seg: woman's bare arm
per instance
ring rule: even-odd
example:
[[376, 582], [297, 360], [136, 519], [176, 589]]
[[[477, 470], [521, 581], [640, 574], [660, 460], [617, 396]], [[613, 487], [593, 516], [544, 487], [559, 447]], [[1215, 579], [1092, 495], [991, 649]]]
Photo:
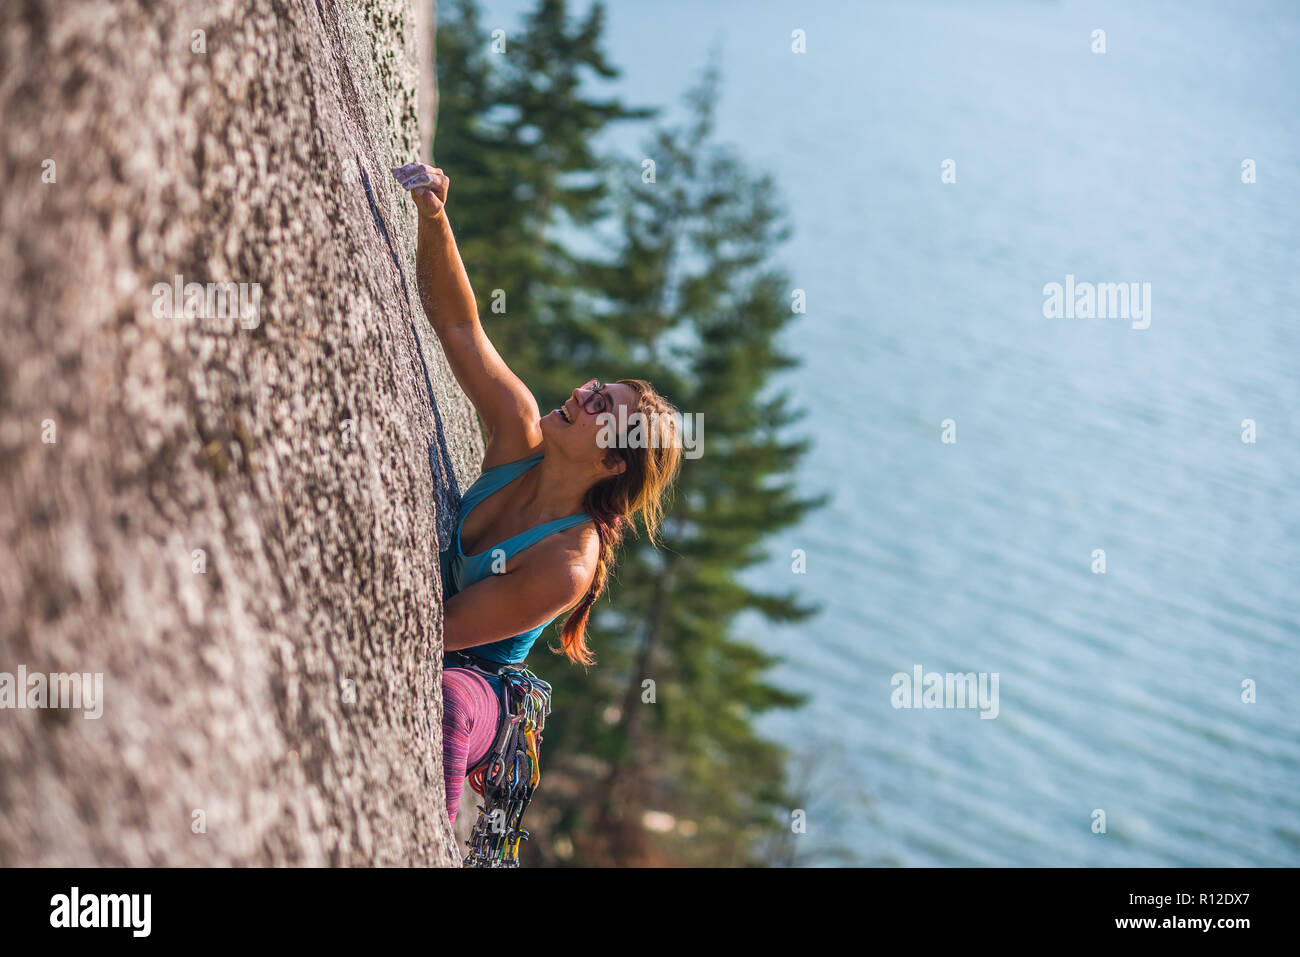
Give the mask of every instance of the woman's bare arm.
[[595, 530], [584, 530], [576, 539], [560, 534], [531, 546], [517, 569], [487, 576], [458, 593], [445, 603], [443, 642], [445, 651], [468, 649], [525, 633], [576, 605], [587, 593], [593, 581], [598, 547], [591, 547]]
[[509, 461], [524, 456], [542, 444], [538, 406], [532, 394], [507, 365], [488, 338], [480, 322], [475, 297], [445, 210], [450, 179], [439, 169], [422, 164], [410, 164], [393, 170], [400, 184], [410, 190], [418, 212], [416, 283], [424, 310], [441, 343], [452, 372], [483, 420], [489, 448], [483, 467], [490, 467], [489, 458]]

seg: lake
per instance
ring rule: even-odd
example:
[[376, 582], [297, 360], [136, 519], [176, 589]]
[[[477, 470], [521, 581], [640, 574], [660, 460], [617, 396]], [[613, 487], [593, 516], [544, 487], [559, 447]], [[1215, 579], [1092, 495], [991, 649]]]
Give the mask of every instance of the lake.
[[[806, 710], [764, 717], [760, 728], [812, 764], [805, 849], [848, 848], [860, 863], [909, 865], [1219, 866], [1300, 864], [1300, 573], [1300, 435], [1300, 136], [1300, 6], [1286, 3], [939, 3], [699, 4], [613, 4], [605, 44], [628, 103], [676, 106], [715, 49], [724, 76], [719, 134], [777, 177], [796, 230], [781, 259], [809, 304], [787, 336], [804, 367], [784, 380], [810, 414], [800, 428], [816, 440], [799, 473], [808, 492], [832, 491], [831, 505], [773, 539], [773, 559], [747, 577], [774, 590], [794, 588], [825, 607], [812, 622], [781, 628], [746, 618], [740, 630], [787, 660], [771, 679], [815, 696]], [[983, 720], [977, 708], [895, 708], [893, 676], [925, 672], [998, 675], [997, 717]], [[1046, 286], [1068, 282], [1149, 288], [1145, 317], [1045, 315]], [[484, 25], [513, 27], [523, 3], [487, 3]], [[791, 53], [793, 29], [806, 30], [807, 53]], [[806, 572], [791, 571], [796, 548], [806, 555]], [[612, 136], [632, 149], [641, 135]]]

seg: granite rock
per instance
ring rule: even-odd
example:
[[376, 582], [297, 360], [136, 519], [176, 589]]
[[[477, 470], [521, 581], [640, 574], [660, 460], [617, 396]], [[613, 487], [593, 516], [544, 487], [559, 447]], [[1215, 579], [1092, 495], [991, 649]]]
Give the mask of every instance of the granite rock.
[[441, 772], [441, 590], [438, 556], [484, 451], [475, 414], [451, 375], [417, 301], [413, 273], [415, 210], [388, 170], [423, 158], [417, 32], [409, 0], [97, 0], [7, 0], [0, 10], [0, 113], [4, 118], [0, 256], [0, 672], [103, 674], [100, 717], [86, 707], [0, 709], [0, 865], [455, 865]]

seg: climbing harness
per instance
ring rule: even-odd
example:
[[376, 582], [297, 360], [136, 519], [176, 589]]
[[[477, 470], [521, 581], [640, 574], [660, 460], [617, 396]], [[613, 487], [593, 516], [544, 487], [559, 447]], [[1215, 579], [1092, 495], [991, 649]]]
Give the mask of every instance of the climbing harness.
[[545, 719], [551, 712], [551, 686], [527, 669], [516, 665], [505, 665], [453, 650], [444, 656], [462, 667], [501, 679], [501, 719], [494, 742], [487, 755], [467, 776], [471, 788], [485, 800], [477, 806], [479, 814], [468, 843], [469, 851], [463, 862], [463, 867], [519, 867], [519, 844], [529, 836], [522, 824], [523, 816], [540, 782], [540, 749]]

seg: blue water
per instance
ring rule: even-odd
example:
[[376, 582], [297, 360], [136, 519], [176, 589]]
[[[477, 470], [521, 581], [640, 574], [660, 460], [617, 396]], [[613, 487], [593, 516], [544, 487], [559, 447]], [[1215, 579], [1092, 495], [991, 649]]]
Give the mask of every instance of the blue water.
[[[1300, 469], [1300, 57], [1300, 3], [747, 3], [613, 4], [606, 42], [628, 102], [673, 106], [711, 55], [724, 71], [719, 133], [777, 176], [796, 231], [782, 260], [809, 303], [786, 340], [805, 365], [790, 381], [816, 446], [799, 471], [807, 492], [832, 491], [832, 504], [773, 540], [773, 559], [750, 580], [822, 603], [821, 615], [794, 628], [744, 620], [742, 630], [787, 660], [772, 680], [815, 696], [808, 709], [764, 718], [760, 728], [813, 767], [802, 859], [840, 848], [860, 862], [911, 865], [1300, 865], [1300, 511], [1294, 492]], [[892, 708], [890, 678], [919, 664], [927, 671], [998, 673], [1000, 713]], [[1127, 319], [1044, 319], [1043, 285], [1078, 281], [1151, 283], [1151, 327], [1134, 330]], [[485, 25], [512, 28], [526, 3], [487, 3]], [[790, 53], [792, 29], [807, 31], [808, 54]], [[940, 183], [941, 162], [956, 160], [957, 183]], [[1256, 161], [1258, 183], [1241, 183], [1243, 159]], [[791, 572], [792, 550], [806, 550], [807, 573]], [[1106, 30], [1107, 53], [1090, 52], [1095, 28]], [[955, 420], [957, 442], [941, 442], [942, 420]], [[1092, 573], [1093, 549], [1105, 549], [1106, 573]], [[1242, 442], [1242, 420], [1256, 421], [1257, 442]], [[1242, 702], [1244, 680], [1257, 683], [1257, 702]], [[1106, 833], [1092, 832], [1094, 809], [1106, 812]]]

